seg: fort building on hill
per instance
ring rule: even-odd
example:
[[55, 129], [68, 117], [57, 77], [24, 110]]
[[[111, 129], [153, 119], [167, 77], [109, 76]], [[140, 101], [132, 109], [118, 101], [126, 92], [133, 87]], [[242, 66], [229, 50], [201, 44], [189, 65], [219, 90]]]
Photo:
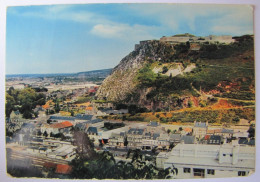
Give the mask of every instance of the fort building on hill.
[[135, 44], [135, 50], [142, 46], [148, 42], [157, 41], [166, 43], [171, 44], [176, 44], [190, 42], [191, 50], [199, 50], [200, 46], [199, 44], [202, 43], [217, 43], [228, 44], [232, 43], [236, 41], [231, 35], [221, 35], [219, 36], [215, 35], [211, 35], [203, 37], [201, 36], [197, 36], [187, 33], [183, 34], [179, 34], [167, 37], [168, 36], [164, 36], [159, 39], [161, 40], [144, 40], [139, 42], [139, 44]]
[[165, 42], [173, 44], [189, 42], [193, 42], [202, 43], [206, 42], [213, 43], [218, 43], [216, 42], [228, 44], [236, 41], [231, 37], [233, 36], [227, 35], [220, 35], [222, 36], [211, 35], [203, 37], [199, 36], [198, 37], [187, 33], [184, 34], [181, 34], [175, 35], [168, 37], [164, 36], [161, 38], [160, 39], [161, 42]]

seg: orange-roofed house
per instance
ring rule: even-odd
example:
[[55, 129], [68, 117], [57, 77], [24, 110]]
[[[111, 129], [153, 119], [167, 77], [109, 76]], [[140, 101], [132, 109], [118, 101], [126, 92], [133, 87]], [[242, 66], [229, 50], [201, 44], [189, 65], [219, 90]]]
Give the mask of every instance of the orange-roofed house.
[[50, 108], [51, 107], [47, 104], [46, 104], [42, 106], [45, 110]]
[[182, 130], [186, 133], [192, 133], [192, 128], [188, 127], [187, 127]]
[[87, 112], [88, 111], [92, 111], [93, 109], [93, 107], [86, 107]]
[[55, 173], [60, 174], [70, 174], [72, 171], [72, 167], [66, 164], [58, 164], [56, 168], [56, 169]]
[[53, 132], [51, 133], [55, 134], [67, 132], [70, 130], [73, 125], [72, 123], [68, 121], [63, 121], [65, 122], [51, 124], [50, 127], [51, 131], [49, 132]]
[[85, 113], [88, 114], [92, 114], [93, 112], [93, 107], [88, 106], [87, 108], [86, 106], [86, 109]]

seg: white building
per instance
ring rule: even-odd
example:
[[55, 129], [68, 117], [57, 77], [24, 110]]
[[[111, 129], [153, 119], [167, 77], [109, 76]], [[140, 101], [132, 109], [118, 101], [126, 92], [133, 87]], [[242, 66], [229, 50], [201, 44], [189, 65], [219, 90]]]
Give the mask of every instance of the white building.
[[167, 168], [173, 166], [178, 169], [178, 175], [175, 177], [179, 179], [188, 178], [216, 178], [246, 176], [254, 172], [255, 168], [255, 147], [246, 146], [235, 144], [214, 145], [196, 144], [185, 144], [181, 143], [176, 146], [172, 151], [168, 153], [164, 152], [159, 153], [156, 160], [157, 167], [162, 168]]

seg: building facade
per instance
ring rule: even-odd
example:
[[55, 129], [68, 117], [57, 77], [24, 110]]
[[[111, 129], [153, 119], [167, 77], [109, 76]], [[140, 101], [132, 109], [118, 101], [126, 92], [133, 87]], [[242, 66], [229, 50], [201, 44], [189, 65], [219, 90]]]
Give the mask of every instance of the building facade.
[[157, 157], [156, 161], [157, 167], [165, 169], [169, 167], [174, 167], [178, 169], [178, 174], [175, 178], [181, 179], [186, 178], [216, 178], [246, 176], [254, 172], [255, 168], [255, 147], [252, 147], [244, 145], [238, 145], [238, 143], [233, 143], [221, 145], [192, 144], [185, 144], [181, 143], [174, 147], [170, 153], [161, 152]]

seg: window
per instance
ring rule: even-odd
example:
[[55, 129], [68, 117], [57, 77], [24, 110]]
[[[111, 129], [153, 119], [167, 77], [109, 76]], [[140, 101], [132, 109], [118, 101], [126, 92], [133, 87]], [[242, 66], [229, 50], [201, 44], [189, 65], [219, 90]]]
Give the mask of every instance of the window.
[[196, 176], [199, 177], [204, 177], [205, 173], [205, 169], [193, 168], [193, 171], [194, 175], [193, 173], [194, 177]]
[[191, 169], [189, 168], [183, 168], [183, 172], [186, 173], [190, 173]]
[[208, 169], [207, 172], [208, 173], [206, 174], [215, 175], [215, 170], [213, 169]]
[[238, 171], [238, 176], [246, 176], [246, 172], [244, 171]]
[[230, 157], [234, 156], [232, 155], [234, 154], [230, 154]]
[[226, 156], [226, 154], [223, 154], [223, 156]]

